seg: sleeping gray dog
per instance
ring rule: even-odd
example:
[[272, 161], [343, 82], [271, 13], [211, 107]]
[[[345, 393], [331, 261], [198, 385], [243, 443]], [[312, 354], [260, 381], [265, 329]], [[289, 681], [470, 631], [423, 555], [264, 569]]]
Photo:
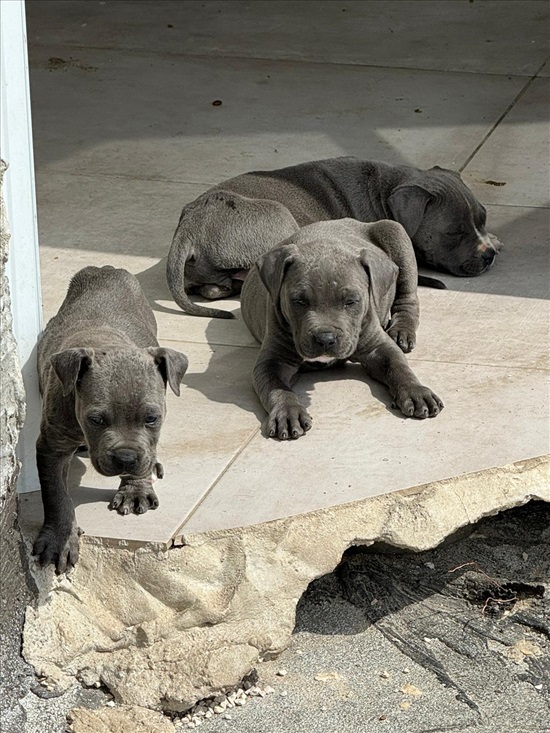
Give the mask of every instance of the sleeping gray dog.
[[[239, 290], [247, 271], [260, 256], [303, 226], [319, 221], [350, 217], [363, 222], [391, 219], [401, 223], [411, 238], [419, 261], [460, 276], [476, 276], [488, 269], [494, 262], [497, 240], [485, 231], [486, 211], [455, 172], [437, 167], [425, 171], [412, 167], [346, 158], [310, 162], [278, 170], [247, 173], [217, 185], [184, 207], [169, 253], [167, 265], [167, 281], [175, 301], [185, 312], [196, 315], [232, 318], [231, 313], [197, 305], [190, 300], [187, 293], [197, 289], [204, 297], [216, 299], [228, 296]], [[439, 281], [421, 277], [420, 284], [444, 287]]]
[[416, 289], [417, 269], [411, 241], [401, 224], [387, 220], [366, 224], [349, 218], [306, 226], [261, 257], [244, 282], [241, 295], [241, 308], [244, 321], [261, 346], [253, 372], [254, 387], [269, 416], [267, 434], [282, 440], [301, 437], [312, 425], [311, 418], [290, 387], [302, 366], [324, 367], [347, 360], [361, 364], [370, 376], [388, 387], [395, 404], [405, 415], [423, 418], [436, 416], [444, 406], [441, 400], [427, 387], [422, 386], [411, 370], [403, 353], [413, 349], [419, 317], [419, 307]]
[[162, 478], [162, 466], [157, 462], [156, 449], [162, 423], [165, 416], [165, 392], [167, 382], [177, 396], [180, 392], [180, 384], [187, 367], [187, 359], [182, 353], [159, 347], [156, 337], [157, 328], [154, 316], [136, 278], [124, 269], [85, 267], [72, 278], [66, 297], [57, 315], [49, 321], [38, 346], [38, 363], [40, 386], [43, 397], [43, 413], [37, 447], [37, 462], [44, 508], [44, 523], [32, 550], [43, 566], [54, 562], [58, 573], [77, 562], [79, 531], [67, 485], [69, 467], [73, 454], [85, 442], [94, 468], [104, 476], [122, 476], [121, 485], [111, 505], [121, 513], [143, 513], [158, 506], [158, 500], [152, 486], [152, 472]]

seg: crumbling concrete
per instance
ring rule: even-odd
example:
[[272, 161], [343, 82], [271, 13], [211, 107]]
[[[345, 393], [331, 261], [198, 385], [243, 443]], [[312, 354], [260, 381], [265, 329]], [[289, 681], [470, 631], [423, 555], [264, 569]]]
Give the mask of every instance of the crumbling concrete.
[[0, 427], [1, 441], [0, 464], [0, 576], [1, 582], [0, 605], [0, 653], [2, 661], [0, 700], [1, 731], [21, 731], [25, 713], [19, 705], [19, 699], [24, 693], [24, 680], [28, 673], [20, 653], [24, 610], [31, 597], [25, 570], [25, 560], [21, 551], [21, 540], [16, 521], [17, 501], [15, 493], [19, 466], [15, 451], [19, 433], [25, 417], [25, 395], [17, 353], [17, 345], [13, 334], [9, 285], [6, 273], [10, 235], [4, 201], [1, 191], [3, 178], [7, 167], [4, 161], [0, 161], [0, 392]]
[[35, 571], [42, 597], [37, 609], [28, 608], [24, 638], [24, 655], [51, 689], [67, 689], [77, 679], [90, 686], [106, 685], [119, 704], [179, 712], [226, 686], [233, 686], [261, 660], [279, 654], [288, 644], [294, 627], [296, 604], [310, 582], [334, 569], [349, 546], [380, 542], [416, 552], [433, 548], [457, 530], [488, 516], [534, 499], [550, 501], [549, 458], [541, 457], [365, 500], [255, 526], [187, 536], [183, 545], [169, 548], [149, 546], [134, 547], [114, 546], [90, 537], [82, 537], [81, 559], [71, 577], [55, 578], [52, 569]]

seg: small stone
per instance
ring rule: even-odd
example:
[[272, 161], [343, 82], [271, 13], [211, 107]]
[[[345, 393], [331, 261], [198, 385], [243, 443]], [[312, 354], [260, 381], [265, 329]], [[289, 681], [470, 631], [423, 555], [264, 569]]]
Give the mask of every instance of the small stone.
[[522, 556], [523, 560], [526, 561], [527, 561], [529, 556], [528, 553], [524, 552], [523, 551]]
[[534, 685], [534, 687], [536, 690], [540, 690], [543, 689], [543, 684], [538, 684]]
[[221, 717], [225, 720], [231, 720], [232, 718], [231, 714], [227, 713], [226, 713]]
[[379, 676], [384, 679], [388, 679], [390, 678], [390, 674], [386, 671], [385, 670], [381, 672], [380, 672]]
[[303, 650], [299, 649], [297, 649], [295, 653], [300, 656], [304, 654]]
[[225, 708], [220, 705], [216, 705], [213, 709], [213, 712], [216, 714], [221, 714], [224, 712]]
[[414, 685], [410, 684], [406, 684], [399, 688], [399, 691], [403, 693], [411, 696], [418, 697], [422, 696], [422, 691]]
[[106, 706], [113, 707], [115, 706], [115, 702], [113, 700], [109, 700], [106, 704]]
[[281, 676], [282, 677], [287, 675], [287, 670], [285, 669], [279, 669], [276, 673], [277, 676]]
[[266, 685], [263, 690], [265, 694], [271, 694], [275, 692], [274, 688], [268, 685]]
[[280, 696], [282, 697], [286, 697], [288, 694], [289, 693], [285, 690], [284, 690], [280, 692]]
[[246, 703], [246, 698], [237, 698], [235, 701], [235, 705], [238, 706], [244, 706]]
[[435, 566], [433, 562], [425, 562], [424, 565], [430, 569], [433, 570], [435, 569]]
[[379, 718], [379, 720], [384, 721], [388, 718], [387, 717], [386, 715], [380, 715]]
[[410, 669], [408, 668], [404, 668], [402, 671], [403, 674], [408, 674], [410, 673]]
[[208, 709], [205, 714], [205, 718], [208, 719], [214, 715], [213, 711], [210, 709]]

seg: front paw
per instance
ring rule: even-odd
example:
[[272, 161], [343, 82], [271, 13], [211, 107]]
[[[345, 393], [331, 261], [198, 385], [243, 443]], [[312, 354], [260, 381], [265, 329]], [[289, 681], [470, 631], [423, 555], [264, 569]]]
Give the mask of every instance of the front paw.
[[386, 331], [390, 337], [400, 348], [404, 353], [408, 353], [412, 351], [416, 344], [416, 334], [414, 324], [407, 323], [407, 319], [393, 318]]
[[284, 405], [273, 408], [269, 415], [267, 430], [269, 437], [276, 438], [280, 440], [295, 439], [305, 434], [312, 426], [312, 420], [309, 414], [305, 408], [297, 403], [290, 405]]
[[154, 490], [150, 479], [123, 479], [119, 488], [109, 506], [110, 510], [115, 510], [122, 515], [127, 515], [131, 513], [138, 514], [143, 514], [150, 510], [154, 510], [158, 508], [159, 504], [159, 500]]
[[409, 417], [413, 416], [422, 419], [429, 417], [435, 417], [444, 407], [443, 403], [438, 396], [433, 393], [430, 389], [421, 385], [414, 385], [400, 387], [395, 397], [395, 401], [393, 406], [397, 406], [403, 414]]
[[491, 233], [488, 233], [487, 235], [490, 242], [493, 247], [496, 251], [498, 253], [500, 252], [503, 247], [503, 243], [501, 242], [497, 236]]
[[55, 564], [57, 574], [61, 574], [77, 563], [79, 556], [79, 537], [82, 533], [75, 520], [71, 524], [59, 526], [44, 525], [41, 530], [33, 546], [33, 555], [37, 557], [39, 564], [44, 567], [50, 564]]

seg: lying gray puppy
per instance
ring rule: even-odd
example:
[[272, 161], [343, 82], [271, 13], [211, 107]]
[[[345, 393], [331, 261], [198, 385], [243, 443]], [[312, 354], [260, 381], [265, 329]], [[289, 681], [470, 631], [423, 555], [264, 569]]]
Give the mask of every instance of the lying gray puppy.
[[43, 405], [40, 433], [37, 443], [37, 459], [44, 509], [44, 523], [32, 550], [43, 566], [54, 562], [58, 573], [77, 562], [79, 533], [72, 502], [67, 490], [69, 465], [75, 451], [85, 442], [93, 465], [102, 476], [122, 476], [121, 486], [112, 504], [123, 513], [142, 513], [159, 505], [152, 484], [152, 471], [162, 476], [162, 466], [157, 462], [156, 448], [165, 412], [165, 391], [167, 382], [175, 394], [180, 395], [180, 384], [188, 364], [186, 357], [179, 352], [159, 347], [156, 337], [157, 328], [154, 316], [136, 278], [125, 269], [85, 267], [72, 278], [66, 297], [57, 315], [49, 321], [38, 345], [38, 366]]
[[[231, 313], [197, 305], [189, 299], [187, 292], [196, 289], [206, 298], [222, 298], [238, 292], [246, 272], [261, 255], [305, 225], [318, 221], [350, 217], [363, 222], [391, 219], [401, 223], [412, 240], [419, 261], [459, 276], [476, 276], [488, 269], [494, 262], [497, 240], [485, 231], [486, 211], [455, 172], [437, 167], [425, 171], [413, 167], [347, 158], [338, 158], [311, 162], [272, 171], [259, 171], [244, 174], [215, 186], [184, 207], [173, 240], [167, 262], [167, 281], [175, 301], [185, 312], [196, 315], [232, 318]], [[421, 277], [420, 284], [444, 287], [439, 281]]]
[[253, 372], [254, 387], [269, 416], [267, 430], [269, 436], [282, 440], [301, 437], [312, 425], [311, 418], [290, 387], [303, 365], [324, 366], [347, 360], [360, 363], [371, 377], [387, 385], [396, 405], [405, 415], [423, 418], [436, 416], [444, 405], [430, 389], [421, 385], [411, 370], [403, 353], [414, 348], [419, 311], [416, 289], [417, 267], [411, 242], [402, 225], [386, 220], [366, 225], [350, 218], [306, 226], [261, 257], [244, 282], [241, 295], [241, 308], [244, 321], [261, 346]]

